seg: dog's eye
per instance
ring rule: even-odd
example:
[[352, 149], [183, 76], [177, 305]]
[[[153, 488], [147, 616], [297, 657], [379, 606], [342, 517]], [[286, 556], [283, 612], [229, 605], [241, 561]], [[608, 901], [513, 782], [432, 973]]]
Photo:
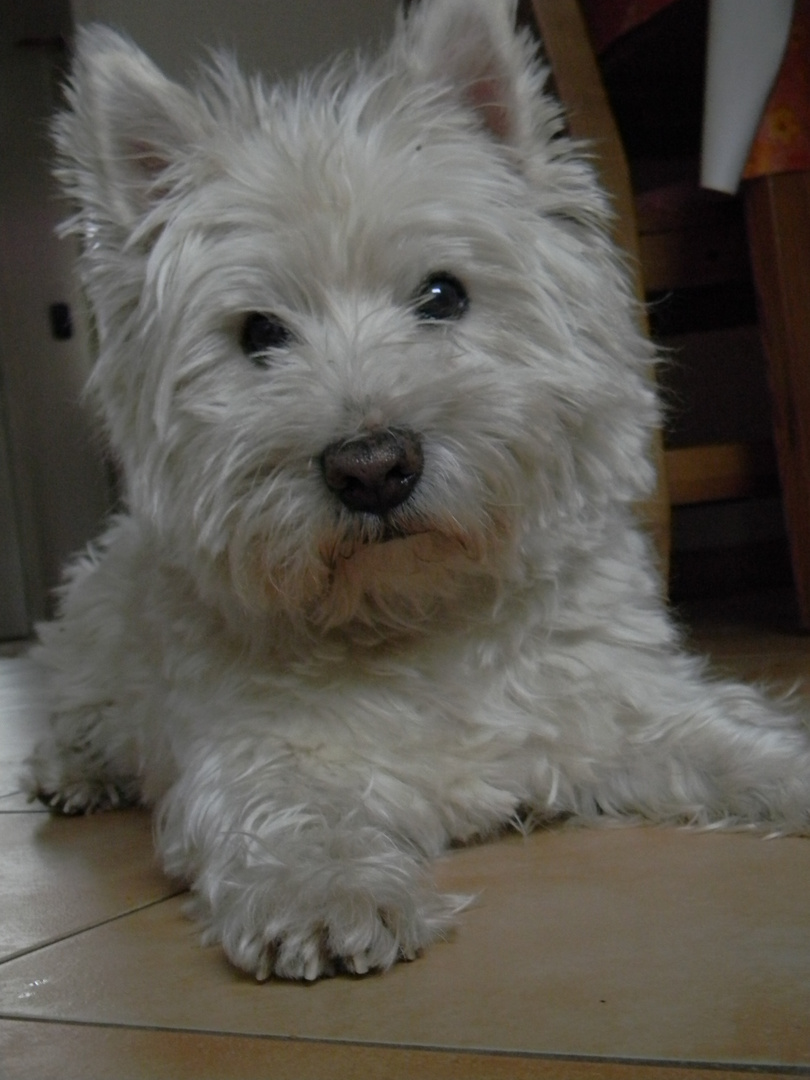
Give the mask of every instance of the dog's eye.
[[245, 355], [259, 365], [266, 363], [266, 353], [271, 350], [283, 348], [291, 343], [293, 336], [292, 332], [282, 320], [275, 315], [256, 312], [251, 312], [245, 316], [241, 329], [240, 344]]
[[469, 305], [469, 297], [465, 287], [454, 275], [446, 272], [437, 272], [430, 275], [419, 288], [415, 297], [414, 310], [417, 317], [425, 321], [438, 321], [457, 320], [463, 316]]

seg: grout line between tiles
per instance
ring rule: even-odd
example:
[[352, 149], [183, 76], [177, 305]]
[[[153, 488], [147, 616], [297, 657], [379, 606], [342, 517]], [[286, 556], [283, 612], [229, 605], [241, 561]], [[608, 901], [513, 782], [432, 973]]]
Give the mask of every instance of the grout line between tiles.
[[105, 926], [173, 899], [188, 891], [186, 887], [178, 887], [173, 891], [156, 899], [134, 906], [116, 914], [84, 926], [79, 927], [41, 942], [33, 946], [21, 949], [0, 958], [0, 975], [3, 965], [26, 956], [31, 956], [62, 942], [81, 936], [101, 927]]
[[756, 1077], [757, 1075], [808, 1076], [808, 1065], [679, 1059], [537, 1052], [462, 1045], [445, 1045], [307, 1036], [289, 1036], [257, 1032], [133, 1023], [47, 1017], [22, 1016], [0, 1009], [0, 1021], [17, 1022], [34, 1025], [66, 1026], [82, 1028], [190, 1035], [200, 1037], [227, 1038], [278, 1043], [401, 1051], [411, 1051], [549, 1062], [621, 1065], [630, 1068], [660, 1068], [724, 1072]]

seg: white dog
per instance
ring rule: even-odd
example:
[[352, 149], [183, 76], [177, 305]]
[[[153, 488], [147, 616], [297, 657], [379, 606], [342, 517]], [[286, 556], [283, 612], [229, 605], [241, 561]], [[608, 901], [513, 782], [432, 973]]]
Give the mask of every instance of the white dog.
[[805, 721], [741, 684], [711, 680], [683, 650], [664, 609], [648, 543], [632, 511], [654, 483], [647, 442], [659, 416], [648, 378], [652, 351], [634, 325], [634, 303], [607, 233], [610, 212], [591, 171], [567, 136], [527, 37], [514, 31], [512, 0], [422, 0], [376, 63], [345, 65], [288, 89], [267, 89], [221, 60], [193, 93], [168, 81], [136, 48], [104, 28], [81, 33], [67, 111], [57, 122], [61, 180], [80, 209], [70, 226], [83, 240], [81, 270], [101, 344], [90, 386], [125, 477], [127, 509], [68, 574], [57, 622], [42, 628], [38, 659], [50, 681], [52, 733], [30, 762], [29, 790], [63, 813], [85, 812], [135, 801], [156, 807], [158, 849], [168, 872], [190, 882], [208, 941], [220, 941], [233, 963], [257, 975], [311, 979], [340, 970], [361, 973], [410, 957], [445, 932], [464, 899], [437, 894], [426, 864], [451, 843], [492, 834], [507, 825], [564, 815], [806, 830], [810, 817], [810, 732]]

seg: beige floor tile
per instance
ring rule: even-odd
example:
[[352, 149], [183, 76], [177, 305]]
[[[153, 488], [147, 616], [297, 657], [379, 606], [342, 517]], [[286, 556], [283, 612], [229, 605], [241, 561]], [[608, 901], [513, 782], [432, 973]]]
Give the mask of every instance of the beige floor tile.
[[762, 685], [768, 693], [778, 696], [796, 691], [804, 697], [810, 697], [810, 659], [799, 662], [794, 658], [777, 652], [761, 652], [755, 655], [746, 655], [738, 652], [726, 654], [719, 650], [713, 650], [712, 655], [713, 666], [718, 674], [730, 676]]
[[785, 693], [795, 691], [810, 699], [810, 651], [806, 652], [786, 646], [781, 649], [773, 642], [761, 641], [755, 649], [750, 638], [746, 636], [731, 642], [724, 642], [709, 638], [695, 650], [709, 659], [711, 671], [715, 674], [735, 678], [762, 685], [768, 693], [780, 696]]
[[[177, 892], [177, 888], [156, 870], [149, 818], [144, 811], [131, 810], [79, 818], [59, 818], [37, 813], [0, 813], [0, 959], [55, 940]], [[0, 985], [5, 971], [0, 966]]]
[[779, 695], [786, 692], [797, 691], [810, 699], [810, 637], [795, 633], [756, 633], [744, 627], [721, 632], [711, 625], [698, 629], [691, 637], [692, 650], [708, 657], [715, 673], [763, 685], [767, 691]]
[[713, 657], [732, 661], [739, 660], [756, 674], [757, 660], [761, 660], [764, 672], [774, 662], [782, 664], [791, 676], [810, 678], [810, 634], [800, 629], [793, 596], [788, 592], [765, 593], [752, 596], [703, 601], [691, 605], [686, 614], [690, 629], [689, 636], [697, 651], [705, 651]]
[[168, 901], [5, 964], [0, 971], [0, 1012], [5, 1016], [408, 1046], [615, 1058], [662, 1062], [810, 1066], [810, 921], [806, 912], [810, 880], [810, 845], [798, 838], [767, 842], [749, 834], [704, 834], [642, 828], [611, 830], [563, 830], [504, 840], [451, 854], [438, 869], [443, 888], [481, 893], [452, 941], [433, 948], [420, 960], [366, 980], [335, 979], [311, 986], [271, 983], [261, 986], [229, 968], [217, 950], [198, 947], [196, 930], [183, 919], [180, 899]]
[[[0, 797], [20, 792], [19, 778], [22, 762], [33, 749], [45, 727], [45, 714], [42, 706], [40, 689], [37, 683], [32, 663], [24, 658], [0, 658]], [[12, 807], [3, 807], [0, 802], [0, 810]]]
[[[88, 1025], [43, 1024], [0, 1020], [0, 1058], [4, 1063], [3, 1080], [40, 1080], [57, 1076], [62, 1080], [232, 1080], [356, 1080], [360, 1077], [376, 1080], [559, 1080], [747, 1080], [751, 1072], [558, 1059], [391, 1048], [164, 1031], [96, 1027]], [[775, 1080], [779, 1074], [757, 1071], [757, 1080]]]
[[26, 638], [24, 639], [16, 639], [0, 642], [0, 658], [15, 658], [25, 656], [29, 651], [34, 643], [34, 638]]
[[0, 796], [0, 814], [5, 813], [18, 813], [49, 814], [48, 808], [37, 800], [29, 801], [28, 796], [23, 792], [19, 791], [6, 795]]

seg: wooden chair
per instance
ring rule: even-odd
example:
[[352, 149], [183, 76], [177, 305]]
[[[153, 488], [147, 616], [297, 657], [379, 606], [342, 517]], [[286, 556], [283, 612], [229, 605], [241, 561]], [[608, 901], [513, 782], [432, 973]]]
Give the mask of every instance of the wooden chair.
[[[658, 542], [664, 567], [668, 566], [670, 506], [778, 494], [781, 487], [796, 592], [803, 626], [810, 627], [810, 173], [785, 174], [747, 182], [736, 206], [722, 197], [701, 196], [694, 184], [693, 196], [664, 206], [637, 196], [631, 181], [631, 171], [578, 0], [531, 0], [531, 13], [542, 39], [560, 96], [568, 112], [572, 133], [589, 139], [594, 144], [603, 181], [613, 197], [617, 211], [616, 238], [636, 265], [638, 295], [649, 297], [684, 288], [747, 279], [755, 285], [759, 327], [751, 331], [764, 348], [768, 366], [772, 412], [772, 427], [749, 440], [722, 440], [664, 449], [659, 442], [660, 484], [655, 498], [642, 510]], [[720, 335], [714, 335], [705, 347], [716, 349]], [[730, 347], [737, 347], [741, 339], [731, 337]]]

